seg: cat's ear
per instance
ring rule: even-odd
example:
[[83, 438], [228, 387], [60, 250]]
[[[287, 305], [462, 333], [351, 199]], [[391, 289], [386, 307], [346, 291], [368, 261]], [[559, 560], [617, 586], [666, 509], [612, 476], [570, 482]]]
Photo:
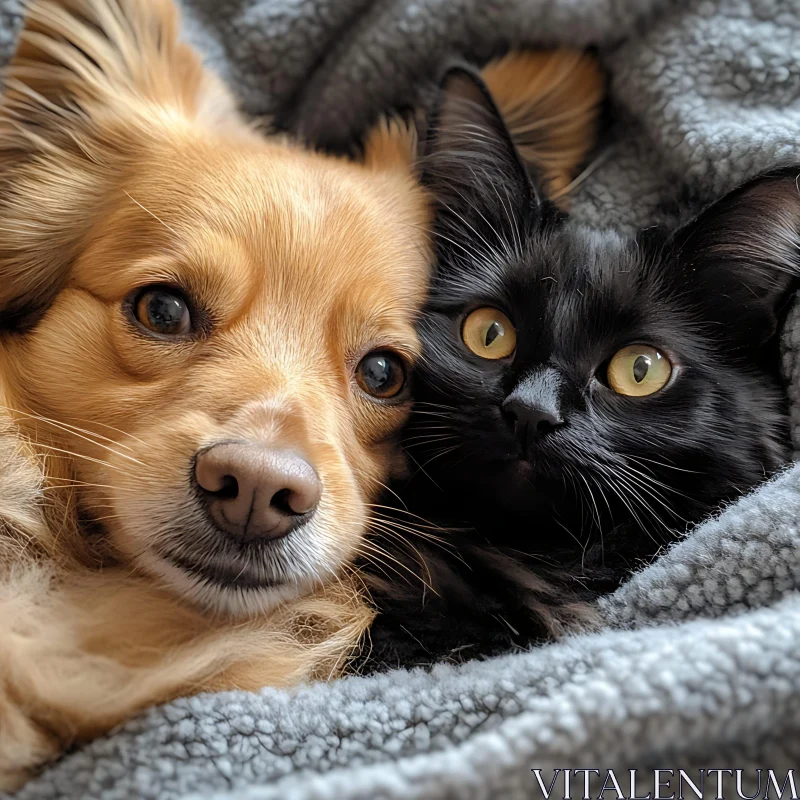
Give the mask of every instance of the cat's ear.
[[693, 293], [697, 293], [709, 310], [711, 317], [729, 328], [729, 332], [744, 347], [761, 345], [775, 333], [780, 309], [793, 282], [800, 274], [800, 166], [773, 171], [748, 182], [713, 204], [692, 221], [680, 228], [672, 238], [673, 251], [681, 264], [681, 274]]
[[489, 91], [479, 75], [467, 67], [450, 68], [443, 78], [429, 123], [422, 167], [422, 182], [435, 199], [439, 217], [453, 233], [468, 232], [483, 239], [485, 244], [501, 246], [518, 233], [521, 223], [536, 215], [542, 205], [543, 194], [536, 187], [519, 155], [504, 121]]

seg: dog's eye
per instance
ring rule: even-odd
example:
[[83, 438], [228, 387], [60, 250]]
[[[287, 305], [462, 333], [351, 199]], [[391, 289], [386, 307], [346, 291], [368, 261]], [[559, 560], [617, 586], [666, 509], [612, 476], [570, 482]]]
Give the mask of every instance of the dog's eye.
[[653, 394], [665, 386], [671, 377], [672, 366], [669, 360], [654, 348], [646, 345], [632, 345], [619, 350], [610, 361], [607, 370], [608, 385], [618, 394], [629, 396], [645, 396]]
[[362, 391], [371, 396], [380, 399], [388, 399], [396, 397], [404, 388], [406, 381], [406, 374], [403, 362], [399, 356], [388, 351], [375, 351], [366, 355], [359, 363], [356, 369], [356, 380]]
[[137, 321], [147, 329], [157, 334], [172, 336], [188, 334], [192, 328], [191, 315], [186, 300], [174, 290], [156, 287], [144, 290], [138, 297], [134, 304], [134, 311]]
[[469, 314], [464, 321], [462, 329], [462, 339], [471, 352], [484, 359], [496, 360], [506, 358], [516, 350], [516, 332], [510, 320], [503, 312], [491, 307], [484, 307], [476, 310]]

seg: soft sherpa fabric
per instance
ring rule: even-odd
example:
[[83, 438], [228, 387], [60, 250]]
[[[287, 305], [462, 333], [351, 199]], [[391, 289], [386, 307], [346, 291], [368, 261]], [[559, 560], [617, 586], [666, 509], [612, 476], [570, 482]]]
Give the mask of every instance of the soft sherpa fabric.
[[[19, 794], [20, 798], [86, 797], [112, 799], [193, 797], [343, 800], [347, 798], [529, 798], [536, 787], [530, 768], [704, 768], [771, 768], [786, 771], [800, 760], [800, 597], [794, 591], [800, 582], [800, 464], [695, 532], [603, 605], [613, 626], [638, 628], [577, 637], [532, 652], [464, 665], [341, 680], [333, 684], [304, 687], [295, 692], [231, 693], [193, 697], [152, 711], [55, 766]], [[648, 628], [637, 626], [667, 620], [679, 621]]]
[[[790, 768], [800, 762], [800, 470], [798, 465], [694, 531], [602, 604], [609, 630], [512, 656], [460, 666], [353, 679], [286, 692], [234, 693], [197, 697], [152, 710], [113, 734], [63, 759], [19, 793], [20, 800], [55, 797], [130, 798], [331, 798], [522, 798], [536, 795], [532, 768]], [[612, 153], [583, 185], [574, 213], [579, 219], [626, 228], [674, 220], [679, 203], [690, 211], [778, 161], [800, 160], [800, 3], [796, 0], [518, 0], [496, 3], [479, 0], [184, 0], [187, 34], [239, 93], [246, 108], [332, 147], [345, 147], [381, 110], [412, 103], [417, 91], [453, 53], [482, 61], [511, 45], [596, 44], [611, 75], [610, 89], [619, 125]], [[800, 422], [800, 318], [790, 317], [784, 343], [796, 435]], [[0, 48], [10, 49], [16, 24], [11, 0], [0, 0]]]

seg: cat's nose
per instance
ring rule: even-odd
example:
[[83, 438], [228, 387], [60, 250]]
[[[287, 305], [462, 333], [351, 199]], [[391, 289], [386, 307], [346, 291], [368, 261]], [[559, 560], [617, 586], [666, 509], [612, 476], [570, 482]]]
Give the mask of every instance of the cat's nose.
[[554, 409], [546, 409], [529, 404], [523, 400], [512, 396], [503, 403], [503, 411], [512, 423], [516, 437], [523, 451], [527, 453], [530, 448], [534, 443], [564, 424], [564, 420], [558, 411]]

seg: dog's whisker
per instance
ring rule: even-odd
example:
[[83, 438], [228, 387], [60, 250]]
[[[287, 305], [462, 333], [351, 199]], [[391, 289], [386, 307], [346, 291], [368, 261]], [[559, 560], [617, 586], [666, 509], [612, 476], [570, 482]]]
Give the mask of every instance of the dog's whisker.
[[[138, 476], [125, 470], [118, 466], [104, 460], [78, 453], [39, 442], [35, 444], [36, 449], [42, 449], [48, 451], [49, 457], [79, 458], [103, 466], [113, 469], [135, 480], [144, 479], [146, 476]], [[53, 457], [52, 453], [60, 454]]]
[[361, 541], [359, 548], [359, 552], [366, 557], [370, 554], [378, 556], [384, 559], [388, 559], [391, 564], [385, 561], [381, 561], [382, 564], [390, 568], [400, 576], [404, 581], [409, 582], [407, 578], [392, 565], [395, 564], [416, 579], [421, 581], [425, 585], [427, 589], [435, 593], [435, 591], [420, 575], [394, 556], [372, 541]]
[[430, 459], [420, 466], [420, 470], [424, 470], [424, 468], [437, 459], [454, 451], [459, 449], [460, 445], [458, 445], [442, 450], [434, 454]]
[[128, 191], [124, 190], [124, 194], [128, 196], [128, 198], [140, 208], [152, 217], [162, 225], [169, 231], [177, 236], [177, 232], [154, 213], [148, 209], [141, 203], [134, 198]]
[[407, 508], [406, 504], [397, 492], [386, 484], [379, 480], [375, 482], [379, 487], [393, 495], [400, 503], [406, 513], [410, 513]]
[[[94, 483], [68, 479], [51, 478], [48, 478], [48, 484], [41, 488], [43, 491], [68, 490], [73, 490], [80, 487], [91, 488], [98, 488], [107, 489], [113, 491], [129, 491], [128, 487], [118, 487], [107, 484]], [[51, 484], [55, 480], [60, 480], [64, 482], [60, 484]]]
[[417, 441], [408, 440], [404, 445], [404, 450], [408, 450], [449, 441], [459, 440], [458, 436], [447, 434], [443, 435], [424, 437], [417, 437]]
[[[423, 527], [427, 527], [433, 529], [443, 531], [449, 531], [453, 529], [443, 527], [415, 513], [411, 512], [406, 508], [401, 509], [376, 503], [368, 503], [367, 506], [372, 509], [379, 509], [394, 512], [399, 512], [418, 520], [423, 523]], [[379, 516], [383, 516], [378, 512], [376, 512]]]
[[[427, 584], [432, 583], [432, 579], [427, 561], [419, 549], [406, 537], [399, 533], [387, 528], [376, 527], [373, 529], [384, 536], [386, 536], [398, 542], [404, 547], [410, 549], [416, 557], [416, 561], [424, 568], [428, 579]], [[376, 543], [372, 539], [372, 544]]]
[[[147, 442], [128, 432], [105, 423], [95, 420], [90, 420], [74, 417], [69, 417], [77, 422], [81, 422], [99, 426], [111, 431], [118, 433], [140, 443], [145, 446], [149, 446]], [[116, 443], [120, 444], [122, 443], [116, 442]]]
[[[75, 435], [84, 440], [110, 453], [133, 463], [144, 468], [149, 469], [149, 465], [134, 457], [118, 451], [113, 448], [103, 444], [86, 436], [81, 434], [76, 431], [70, 431]], [[60, 427], [54, 423], [50, 423], [58, 427]]]
[[13, 414], [19, 414], [31, 419], [44, 422], [64, 431], [82, 434], [120, 446], [126, 449], [131, 450], [129, 446], [87, 429], [72, 425], [65, 422], [60, 422], [39, 414], [30, 413], [19, 409], [15, 409], [0, 406], [0, 410], [4, 410]]
[[392, 526], [391, 524], [374, 519], [370, 525], [371, 530], [409, 543], [409, 545], [413, 547], [410, 536], [415, 536], [421, 539], [434, 544], [441, 545], [443, 549], [450, 549], [446, 540], [428, 535], [422, 534], [412, 529], [406, 529]]
[[[11, 413], [17, 413], [35, 421], [40, 421], [57, 429], [76, 436], [81, 439], [86, 441], [111, 453], [145, 468], [149, 468], [149, 465], [125, 453], [121, 453], [113, 448], [99, 441], [89, 436], [95, 436], [90, 430], [85, 432], [91, 435], [87, 436], [78, 431], [84, 430], [59, 422], [37, 414], [33, 414], [17, 409], [4, 408]], [[41, 442], [37, 442], [37, 446], [45, 446]], [[100, 436], [107, 441], [114, 441]], [[120, 445], [129, 449], [128, 445]]]
[[448, 544], [448, 540], [442, 536], [438, 536], [422, 529], [407, 525], [390, 518], [378, 516], [372, 516], [371, 523], [375, 526], [381, 525], [384, 526], [390, 526], [392, 530], [401, 531], [427, 541], [444, 544]]

